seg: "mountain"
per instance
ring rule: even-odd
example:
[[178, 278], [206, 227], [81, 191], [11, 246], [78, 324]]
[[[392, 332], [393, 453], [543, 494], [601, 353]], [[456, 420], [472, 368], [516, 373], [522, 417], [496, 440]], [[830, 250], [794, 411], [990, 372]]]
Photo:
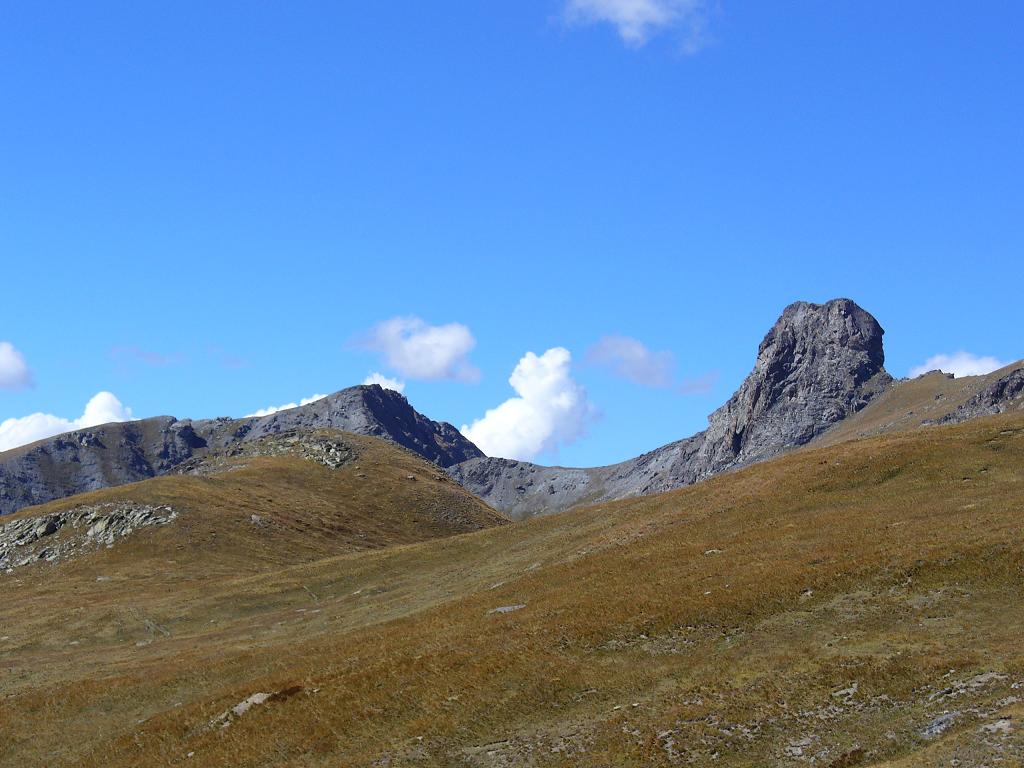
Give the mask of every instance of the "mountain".
[[[795, 451], [672, 492], [583, 507], [510, 525], [487, 525], [486, 509], [430, 464], [378, 440], [333, 434], [303, 444], [300, 432], [241, 446], [182, 468], [186, 472], [21, 511], [6, 524], [118, 502], [152, 505], [151, 524], [67, 559], [43, 560], [0, 575], [0, 765], [57, 768], [364, 766], [558, 767], [571, 766], [789, 766], [918, 768], [1023, 765], [1024, 588], [1024, 413], [1017, 411], [952, 425], [912, 430]], [[439, 521], [433, 503], [482, 516], [461, 535], [418, 539], [414, 520]], [[43, 538], [72, 536], [73, 525]], [[375, 540], [361, 549], [360, 532]]]
[[0, 525], [0, 570], [21, 574], [27, 565], [78, 566], [82, 561], [128, 578], [166, 571], [168, 557], [182, 550], [185, 557], [175, 563], [175, 571], [204, 579], [216, 574], [251, 574], [330, 556], [428, 540], [505, 524], [509, 521], [450, 479], [438, 466], [386, 441], [331, 429], [272, 429], [257, 437], [250, 431], [247, 438], [179, 463], [171, 474], [73, 496], [8, 515]]
[[661, 492], [688, 485], [712, 475], [779, 455], [783, 451], [807, 444], [834, 424], [859, 411], [891, 385], [892, 379], [884, 369], [883, 330], [873, 316], [848, 299], [838, 299], [822, 304], [798, 302], [787, 307], [761, 343], [753, 370], [730, 400], [710, 416], [708, 430], [617, 465], [593, 469], [553, 468], [495, 458], [477, 458], [448, 468], [454, 478], [496, 508], [518, 517], [588, 503]]
[[451, 424], [435, 422], [414, 410], [401, 394], [373, 385], [348, 388], [310, 404], [265, 416], [238, 419], [180, 420], [167, 416], [101, 426], [80, 430], [0, 453], [0, 516], [22, 508], [81, 493], [167, 474], [189, 459], [285, 431], [330, 428], [389, 440], [443, 467], [484, 455]]

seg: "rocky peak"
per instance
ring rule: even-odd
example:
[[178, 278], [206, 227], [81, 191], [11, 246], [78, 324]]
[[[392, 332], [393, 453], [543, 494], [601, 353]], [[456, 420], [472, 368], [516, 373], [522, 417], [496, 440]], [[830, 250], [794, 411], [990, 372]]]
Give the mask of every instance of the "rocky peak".
[[245, 436], [249, 440], [283, 431], [304, 428], [332, 428], [387, 439], [409, 449], [444, 468], [472, 458], [483, 457], [483, 453], [451, 424], [431, 420], [414, 409], [402, 394], [375, 384], [351, 387], [304, 406], [275, 413], [253, 421]]
[[787, 448], [805, 444], [834, 423], [861, 409], [876, 395], [885, 390], [892, 378], [884, 370], [883, 330], [874, 317], [849, 299], [836, 299], [823, 304], [797, 302], [787, 307], [760, 345], [754, 369], [729, 401], [709, 417], [709, 427], [697, 459], [701, 477], [774, 455]]
[[197, 421], [160, 417], [139, 421], [104, 425], [54, 437], [0, 454], [0, 515], [86, 491], [129, 483], [168, 473], [195, 458], [239, 444], [300, 430], [335, 429], [386, 439], [412, 451], [444, 468], [484, 454], [451, 424], [433, 421], [416, 411], [402, 395], [374, 384], [348, 388], [315, 402], [261, 417], [225, 418]]

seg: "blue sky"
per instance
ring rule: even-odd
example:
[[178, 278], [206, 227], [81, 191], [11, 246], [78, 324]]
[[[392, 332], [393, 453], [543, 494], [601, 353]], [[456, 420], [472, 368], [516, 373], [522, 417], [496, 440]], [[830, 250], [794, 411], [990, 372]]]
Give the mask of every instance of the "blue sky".
[[[467, 426], [499, 409], [469, 432], [509, 453], [580, 466], [617, 461], [698, 430], [748, 373], [763, 335], [789, 302], [850, 296], [886, 327], [887, 368], [900, 377], [938, 354], [967, 353], [1007, 362], [1024, 356], [1019, 309], [1024, 263], [1024, 7], [1017, 3], [703, 3], [692, 0], [541, 0], [515, 3], [0, 3], [0, 389], [0, 421], [47, 413], [53, 425], [79, 424], [94, 394], [114, 393], [92, 405], [93, 415], [237, 416], [359, 383], [374, 372], [403, 382], [412, 404], [432, 417]], [[522, 398], [508, 384], [514, 368]]]

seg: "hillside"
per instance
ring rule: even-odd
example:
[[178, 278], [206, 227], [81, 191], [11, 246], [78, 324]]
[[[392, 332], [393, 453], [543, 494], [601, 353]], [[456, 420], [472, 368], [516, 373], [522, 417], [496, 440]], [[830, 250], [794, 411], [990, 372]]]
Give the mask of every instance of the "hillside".
[[1018, 637], [1024, 618], [1024, 414], [1012, 413], [950, 426], [892, 434], [797, 452], [670, 493], [615, 502], [447, 538], [265, 567], [264, 572], [235, 574], [233, 565], [204, 581], [177, 564], [165, 573], [126, 579], [118, 547], [62, 565], [35, 564], [2, 576], [0, 710], [1, 764], [24, 766], [550, 766], [593, 765], [854, 766], [1017, 765], [1024, 761], [1024, 655]]
[[896, 381], [862, 410], [837, 424], [814, 440], [816, 444], [831, 445], [851, 439], [876, 435], [888, 432], [909, 430], [941, 423], [952, 423], [1011, 410], [1024, 409], [1024, 361], [1020, 361], [983, 376], [956, 377], [937, 371], [912, 379]]
[[51, 578], [60, 578], [80, 567], [114, 573], [128, 585], [160, 578], [184, 580], [251, 574], [335, 555], [453, 535], [507, 522], [504, 518], [454, 483], [435, 466], [410, 452], [380, 440], [331, 430], [292, 430], [252, 441], [182, 464], [175, 474], [84, 494], [23, 510], [0, 521], [0, 569], [20, 577], [25, 570], [40, 569]]
[[488, 503], [516, 519], [557, 512], [574, 506], [667, 491], [808, 445], [832, 445], [852, 439], [949, 423], [960, 423], [984, 416], [1024, 409], [1024, 360], [987, 375], [956, 378], [936, 371], [914, 379], [893, 380], [885, 370], [881, 328], [872, 316], [849, 300], [839, 299], [820, 305], [798, 302], [787, 308], [762, 342], [753, 370], [728, 402], [708, 417], [709, 429], [616, 465], [594, 468], [546, 467], [529, 462], [487, 457], [474, 458], [448, 467], [449, 474]]

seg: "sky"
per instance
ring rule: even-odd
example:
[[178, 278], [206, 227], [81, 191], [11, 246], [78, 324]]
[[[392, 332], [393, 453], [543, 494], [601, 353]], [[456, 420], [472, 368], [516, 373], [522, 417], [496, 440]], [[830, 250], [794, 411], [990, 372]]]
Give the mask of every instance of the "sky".
[[0, 2], [0, 399], [0, 448], [104, 421], [169, 414], [197, 418], [265, 412], [370, 380], [402, 390], [418, 411], [459, 426], [489, 454], [588, 467], [619, 461], [700, 430], [750, 371], [761, 339], [788, 303], [850, 296], [886, 328], [887, 369], [900, 377], [938, 366], [968, 376], [1023, 357], [1020, 304], [1024, 256], [1024, 4], [1007, 2], [742, 3], [731, 0], [546, 0], [511, 2]]

